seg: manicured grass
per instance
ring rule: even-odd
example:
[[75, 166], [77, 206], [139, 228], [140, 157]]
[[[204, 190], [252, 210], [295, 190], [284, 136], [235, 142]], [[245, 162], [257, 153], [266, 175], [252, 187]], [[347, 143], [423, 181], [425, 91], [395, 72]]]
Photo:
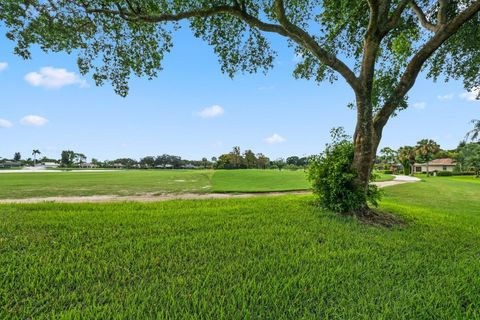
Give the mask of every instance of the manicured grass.
[[194, 192], [200, 193], [209, 191], [211, 187], [210, 182], [212, 171], [190, 170], [133, 170], [131, 171], [97, 172], [76, 172], [28, 173], [10, 173], [0, 175], [0, 198], [24, 198], [58, 196], [80, 196], [103, 195], [119, 195], [123, 196], [150, 193], [163, 193]]
[[386, 194], [380, 209], [397, 214], [406, 220], [405, 226], [388, 229], [360, 224], [357, 220], [322, 211], [313, 205], [311, 196], [291, 196], [199, 201], [175, 201], [152, 203], [0, 205], [0, 319], [85, 318], [89, 319], [124, 318], [282, 319], [336, 318], [341, 319], [475, 319], [480, 316], [480, 178], [430, 178], [423, 182], [401, 185], [385, 189]]
[[376, 172], [374, 173], [376, 177], [375, 181], [379, 182], [384, 181], [390, 181], [394, 179], [395, 177], [393, 175], [387, 174]]
[[308, 189], [309, 185], [305, 178], [305, 173], [301, 171], [253, 170], [129, 170], [123, 171], [101, 172], [74, 172], [10, 173], [0, 175], [0, 199], [13, 198], [11, 199], [39, 197], [68, 196], [118, 195], [122, 196], [144, 194], [176, 193], [235, 192], [254, 192], [299, 190]]
[[309, 189], [310, 186], [306, 179], [306, 173], [302, 170], [293, 171], [285, 170], [255, 170], [217, 170], [212, 178], [213, 192], [257, 192], [280, 191], [304, 190]]
[[452, 219], [456, 221], [468, 224], [475, 221], [480, 218], [480, 179], [469, 176], [455, 176], [453, 177], [423, 177], [421, 182], [410, 184], [405, 184], [386, 189], [388, 191], [382, 202], [383, 206], [397, 212], [409, 211], [415, 211], [424, 212], [421, 217], [433, 220], [444, 219]]

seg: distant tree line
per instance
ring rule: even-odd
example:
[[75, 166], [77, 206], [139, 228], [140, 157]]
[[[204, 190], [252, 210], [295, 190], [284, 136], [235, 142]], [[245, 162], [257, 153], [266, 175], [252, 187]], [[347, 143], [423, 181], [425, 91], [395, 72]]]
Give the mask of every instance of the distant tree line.
[[214, 167], [217, 169], [280, 169], [278, 170], [287, 169], [295, 169], [306, 168], [308, 165], [308, 157], [291, 156], [285, 159], [281, 158], [274, 160], [270, 159], [262, 153], [255, 153], [249, 149], [246, 150], [242, 153], [239, 146], [233, 147], [231, 152], [219, 156], [218, 161], [216, 158], [211, 160], [215, 160]]
[[239, 147], [234, 147], [231, 152], [209, 159], [204, 157], [200, 160], [187, 160], [175, 155], [164, 154], [157, 156], [146, 156], [138, 160], [131, 158], [120, 158], [112, 160], [99, 161], [93, 157], [89, 163], [85, 154], [70, 150], [64, 150], [61, 152], [60, 159], [53, 159], [45, 157], [41, 158], [36, 157], [41, 154], [37, 149], [33, 151], [34, 158], [23, 159], [20, 153], [16, 152], [11, 160], [7, 159], [0, 159], [0, 164], [14, 162], [18, 165], [22, 165], [31, 166], [37, 164], [41, 165], [46, 163], [55, 164], [63, 168], [114, 168], [137, 169], [279, 169], [277, 170], [288, 169], [292, 170], [299, 169], [305, 169], [308, 165], [308, 157], [291, 156], [286, 158], [280, 158], [273, 160], [261, 153], [255, 153], [251, 150], [247, 150], [242, 153]]
[[[0, 167], [19, 166], [30, 166], [39, 163], [53, 163], [65, 168], [83, 167], [96, 168], [159, 169], [195, 169], [199, 168], [208, 169], [287, 169], [294, 170], [308, 168], [310, 157], [303, 157], [293, 156], [272, 160], [262, 153], [255, 153], [249, 148], [242, 153], [240, 147], [234, 146], [231, 152], [222, 154], [218, 157], [212, 157], [209, 161], [205, 156], [200, 160], [191, 160], [183, 159], [179, 156], [166, 154], [155, 156], [147, 156], [137, 160], [130, 158], [120, 158], [113, 160], [100, 161], [94, 158], [88, 164], [86, 154], [68, 150], [62, 150], [60, 160], [44, 157], [37, 159], [42, 154], [37, 148], [32, 151], [32, 158], [22, 159], [20, 152], [15, 152], [11, 159], [0, 158]], [[480, 120], [473, 120], [473, 129], [467, 133], [465, 140], [461, 141], [456, 149], [446, 150], [442, 149], [438, 143], [429, 139], [419, 140], [415, 146], [404, 146], [396, 150], [389, 147], [382, 148], [375, 161], [375, 169], [394, 173], [401, 172], [405, 174], [413, 174], [414, 163], [426, 163], [428, 173], [428, 165], [430, 161], [443, 158], [450, 158], [456, 161], [455, 173], [473, 173], [480, 177]]]

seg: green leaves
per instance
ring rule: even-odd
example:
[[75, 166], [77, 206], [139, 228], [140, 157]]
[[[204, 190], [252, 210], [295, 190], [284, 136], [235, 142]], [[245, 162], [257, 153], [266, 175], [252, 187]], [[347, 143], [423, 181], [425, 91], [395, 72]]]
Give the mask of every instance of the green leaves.
[[332, 137], [332, 143], [327, 145], [325, 150], [322, 154], [312, 157], [309, 162], [308, 179], [312, 185], [313, 191], [317, 197], [321, 206], [326, 209], [341, 213], [351, 213], [360, 209], [365, 205], [367, 201], [376, 206], [380, 196], [376, 186], [370, 185], [366, 194], [364, 189], [356, 183], [357, 174], [352, 165], [354, 157], [354, 146], [350, 138], [344, 133], [343, 128], [336, 128], [331, 131]]
[[445, 42], [435, 53], [432, 58], [428, 60], [428, 76], [436, 80], [444, 76], [447, 81], [450, 79], [459, 79], [463, 80], [464, 86], [468, 91], [480, 86], [480, 13], [477, 12], [474, 18], [463, 25], [458, 32]]
[[[0, 0], [0, 19], [8, 30], [7, 37], [16, 43], [15, 53], [26, 59], [31, 58], [30, 47], [35, 44], [45, 51], [74, 53], [78, 55], [78, 64], [82, 74], [90, 73], [98, 86], [110, 81], [116, 92], [122, 96], [128, 94], [128, 82], [131, 76], [154, 78], [162, 68], [162, 60], [172, 47], [172, 38], [176, 29], [188, 25], [179, 22], [186, 19], [194, 34], [212, 46], [218, 57], [222, 72], [232, 77], [239, 72], [266, 72], [273, 67], [273, 61], [276, 55], [266, 34], [273, 32], [285, 37], [298, 56], [302, 57], [293, 73], [296, 78], [311, 79], [319, 83], [325, 80], [335, 81], [340, 73], [357, 92], [366, 87], [365, 95], [370, 95], [375, 112], [388, 102], [395, 105], [395, 112], [407, 107], [405, 90], [396, 89], [410, 86], [411, 80], [401, 84], [399, 79], [407, 73], [407, 65], [432, 37], [432, 30], [444, 31], [438, 23], [449, 23], [475, 1], [464, 2], [450, 1], [443, 10], [437, 2], [432, 5], [430, 1], [417, 1], [416, 11], [399, 0], [378, 3], [361, 0], [294, 0], [286, 1], [264, 0], [131, 0], [125, 1], [103, 0], [60, 0], [54, 1], [32, 0]], [[430, 76], [436, 79], [443, 74], [448, 78], [462, 79], [469, 90], [480, 85], [480, 17], [477, 13], [437, 50], [425, 55], [415, 68], [420, 70], [426, 60]], [[367, 80], [359, 76], [362, 67], [370, 68], [365, 61], [375, 61], [374, 72], [370, 72]], [[378, 50], [367, 50], [368, 41], [377, 41]], [[417, 76], [418, 72], [410, 70], [409, 74]], [[421, 26], [426, 23], [430, 30]]]
[[264, 72], [273, 67], [273, 60], [275, 56], [275, 52], [270, 48], [269, 43], [261, 32], [257, 29], [253, 29], [244, 22], [235, 17], [227, 15], [217, 15], [207, 18], [194, 18], [190, 26], [193, 31], [195, 36], [202, 39], [212, 46], [219, 59], [222, 71], [232, 77], [238, 72], [256, 73], [261, 68]]

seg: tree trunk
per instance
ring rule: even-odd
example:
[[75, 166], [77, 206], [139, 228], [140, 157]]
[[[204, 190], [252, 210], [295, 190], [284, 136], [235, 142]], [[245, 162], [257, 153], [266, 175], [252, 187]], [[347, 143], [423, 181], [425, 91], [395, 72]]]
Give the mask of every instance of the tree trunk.
[[[357, 186], [367, 193], [374, 162], [378, 146], [380, 139], [378, 135], [375, 131], [373, 125], [372, 107], [370, 99], [359, 97], [357, 95], [357, 124], [354, 136], [354, 144], [355, 148], [354, 153], [354, 159], [352, 165], [358, 175], [356, 181]], [[357, 214], [362, 215], [369, 211], [366, 200], [363, 206]]]

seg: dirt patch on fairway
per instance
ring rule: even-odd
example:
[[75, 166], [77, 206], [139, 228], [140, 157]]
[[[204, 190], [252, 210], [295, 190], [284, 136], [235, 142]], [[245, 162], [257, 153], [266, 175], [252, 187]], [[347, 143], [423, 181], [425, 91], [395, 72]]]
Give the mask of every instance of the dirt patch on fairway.
[[22, 199], [0, 199], [0, 204], [27, 203], [42, 203], [47, 202], [70, 203], [91, 203], [114, 202], [153, 202], [173, 200], [192, 200], [215, 199], [238, 198], [243, 198], [267, 196], [296, 195], [312, 194], [310, 191], [293, 191], [291, 192], [276, 192], [254, 193], [219, 193], [197, 194], [193, 193], [171, 194], [161, 194], [157, 195], [151, 194], [128, 196], [107, 195], [87, 196], [59, 197], [28, 198]]

